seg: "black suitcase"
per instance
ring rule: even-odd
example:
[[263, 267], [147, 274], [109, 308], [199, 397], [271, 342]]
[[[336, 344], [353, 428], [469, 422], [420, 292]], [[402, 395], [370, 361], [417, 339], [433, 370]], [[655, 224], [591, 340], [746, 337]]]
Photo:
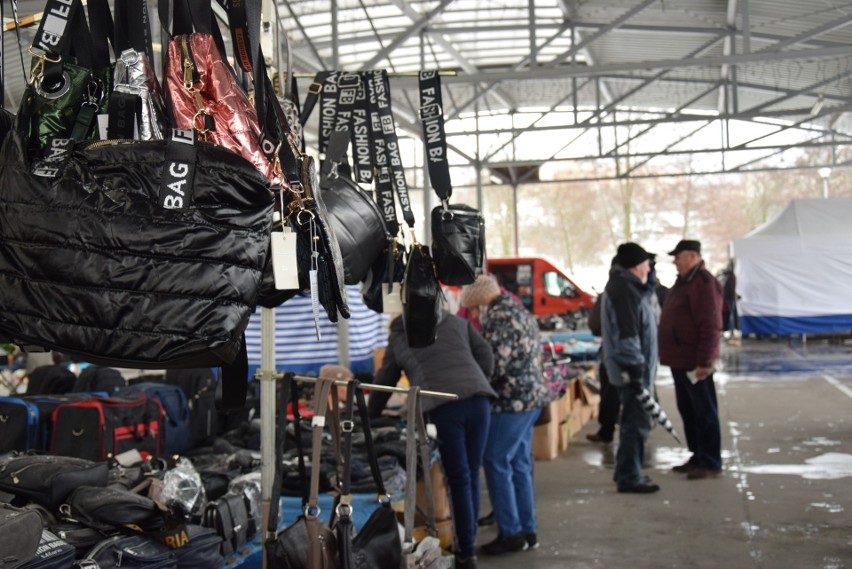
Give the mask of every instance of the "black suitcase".
[[217, 385], [217, 381], [211, 368], [193, 368], [189, 369], [168, 369], [165, 378], [166, 383], [180, 387], [188, 397], [190, 412], [190, 428], [193, 448], [200, 446], [207, 440], [221, 432], [220, 427], [219, 414], [215, 406], [215, 397]]
[[25, 452], [34, 449], [40, 449], [39, 430], [40, 417], [37, 406], [21, 397], [0, 397], [0, 453], [15, 451]]
[[108, 397], [105, 392], [82, 392], [80, 393], [72, 393], [61, 395], [56, 394], [27, 396], [23, 397], [24, 400], [34, 405], [38, 411], [38, 425], [37, 444], [36, 449], [42, 451], [48, 451], [53, 430], [52, 425], [52, 417], [54, 409], [61, 404], [66, 403], [85, 400], [94, 396]]
[[138, 450], [144, 458], [148, 456], [158, 456], [163, 452], [162, 435], [164, 412], [160, 402], [139, 392], [134, 398], [116, 398], [93, 397], [83, 401], [60, 404], [54, 411], [52, 417], [54, 430], [50, 447], [51, 453], [100, 461], [132, 449]]

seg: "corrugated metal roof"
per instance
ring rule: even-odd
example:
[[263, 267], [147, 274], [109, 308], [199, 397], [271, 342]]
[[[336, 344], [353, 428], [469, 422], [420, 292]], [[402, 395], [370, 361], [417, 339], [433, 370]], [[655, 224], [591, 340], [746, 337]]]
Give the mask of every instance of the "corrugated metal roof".
[[[641, 109], [658, 110], [648, 126], [685, 123], [696, 113], [712, 113], [738, 127], [765, 118], [786, 124], [801, 123], [803, 141], [820, 131], [841, 150], [852, 135], [852, 26], [852, 5], [842, 0], [823, 0], [817, 3], [788, 0], [543, 0], [395, 0], [278, 0], [277, 12], [290, 37], [296, 71], [306, 77], [320, 69], [354, 70], [384, 67], [399, 74], [434, 67], [456, 73], [443, 79], [448, 132], [464, 130], [467, 136], [454, 142], [471, 157], [476, 149], [468, 122], [463, 129], [452, 123], [477, 111], [492, 116], [515, 117], [505, 123], [517, 127], [520, 110], [554, 111], [553, 117], [524, 115], [529, 129], [581, 128], [604, 122], [617, 126]], [[400, 127], [417, 134], [416, 81], [395, 76], [392, 85]], [[5, 103], [15, 105], [23, 85], [14, 34], [4, 36], [10, 80]], [[41, 10], [41, 0], [21, 0], [20, 11], [24, 15]], [[540, 160], [552, 158], [551, 148], [540, 148]], [[500, 128], [479, 126], [490, 136]], [[299, 87], [306, 89], [309, 79], [302, 79]], [[582, 112], [599, 111], [581, 119]]]

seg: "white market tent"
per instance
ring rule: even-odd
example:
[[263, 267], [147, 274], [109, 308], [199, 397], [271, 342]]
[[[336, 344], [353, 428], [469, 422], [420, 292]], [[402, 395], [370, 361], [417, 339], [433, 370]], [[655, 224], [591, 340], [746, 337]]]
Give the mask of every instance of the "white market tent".
[[832, 198], [828, 199], [800, 199], [791, 201], [779, 215], [733, 243], [740, 322], [743, 334], [771, 335], [810, 334], [852, 331], [852, 224], [852, 198]]

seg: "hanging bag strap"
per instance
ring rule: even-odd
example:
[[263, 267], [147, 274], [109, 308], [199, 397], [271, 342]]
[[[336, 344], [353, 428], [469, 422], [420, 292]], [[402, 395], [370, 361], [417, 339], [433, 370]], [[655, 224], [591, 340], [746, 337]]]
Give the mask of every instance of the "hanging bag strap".
[[443, 108], [440, 76], [437, 71], [420, 71], [419, 76], [420, 108], [419, 113], [422, 121], [424, 140], [426, 148], [426, 158], [431, 186], [443, 204], [447, 203], [452, 194], [452, 189], [447, 152], [447, 145], [444, 125]]
[[[298, 424], [298, 393], [292, 371], [284, 374], [284, 376], [279, 385], [278, 391], [275, 460], [274, 476], [267, 522], [267, 540], [274, 539], [277, 531], [280, 506], [281, 490], [283, 479], [283, 460], [285, 441], [287, 433], [287, 407], [289, 402], [293, 400], [294, 418], [294, 424], [296, 428], [297, 445], [301, 447]], [[300, 472], [303, 473], [304, 464], [302, 459], [300, 463]], [[301, 451], [299, 455], [301, 460]]]
[[[349, 504], [351, 497], [352, 445], [352, 434], [354, 430], [354, 412], [357, 399], [357, 406], [359, 413], [359, 418], [364, 435], [366, 452], [372, 476], [377, 488], [378, 495], [380, 500], [387, 495], [379, 467], [372, 436], [366, 402], [360, 383], [356, 379], [347, 383], [346, 399], [343, 419], [340, 424], [341, 425], [342, 441], [341, 454], [343, 465], [340, 488], [341, 494], [341, 503]], [[344, 501], [345, 496], [349, 498]]]
[[316, 568], [322, 567], [323, 551], [319, 533], [322, 522], [319, 518], [321, 511], [318, 504], [320, 466], [321, 462], [321, 452], [323, 433], [327, 418], [329, 394], [334, 385], [334, 380], [323, 378], [318, 378], [315, 387], [313, 404], [315, 413], [312, 419], [312, 452], [309, 497], [305, 511], [308, 533], [308, 567]]
[[127, 49], [132, 49], [140, 53], [145, 53], [152, 66], [155, 61], [154, 56], [150, 16], [146, 0], [121, 0], [115, 4], [114, 16], [115, 20], [114, 27], [115, 40], [113, 45], [117, 56]]
[[317, 73], [313, 81], [308, 87], [307, 94], [300, 116], [300, 121], [302, 125], [306, 125], [317, 103], [324, 88], [327, 79], [333, 72], [324, 70]]
[[427, 529], [430, 535], [437, 536], [430, 470], [430, 446], [425, 427], [420, 400], [420, 387], [412, 386], [409, 391], [407, 405], [406, 469], [405, 503], [404, 512], [404, 549], [408, 550], [414, 544], [413, 531], [416, 507], [417, 485], [417, 470], [418, 454], [423, 472], [423, 483], [425, 496], [426, 518]]
[[353, 157], [352, 162], [353, 180], [361, 184], [372, 185], [375, 166], [373, 162], [373, 155], [372, 151], [373, 143], [370, 121], [370, 108], [365, 78], [365, 74], [361, 73], [355, 99], [350, 118], [350, 132]]
[[92, 69], [94, 64], [89, 28], [81, 4], [81, 0], [72, 0], [69, 4], [58, 0], [47, 0], [44, 13], [29, 50], [39, 59], [31, 71], [31, 81], [38, 90], [44, 86], [61, 85], [63, 81], [63, 57], [73, 54], [82, 67]]
[[[322, 89], [322, 110], [320, 129], [320, 149], [325, 148], [325, 157], [321, 170], [321, 187], [330, 188], [338, 177], [342, 176], [352, 178], [352, 172], [347, 155], [349, 144], [354, 135], [353, 117], [358, 109], [357, 102], [360, 91], [362, 99], [366, 97], [359, 73], [340, 72], [329, 76], [326, 85], [334, 89]], [[366, 135], [366, 118], [359, 125]], [[372, 167], [368, 160], [367, 169]], [[332, 82], [336, 78], [336, 85]]]
[[403, 218], [409, 228], [413, 230], [415, 222], [415, 218], [412, 209], [399, 146], [391, 105], [390, 86], [386, 70], [374, 70], [371, 78], [376, 94], [380, 122], [384, 138], [391, 178], [391, 182], [398, 202], [403, 214]]

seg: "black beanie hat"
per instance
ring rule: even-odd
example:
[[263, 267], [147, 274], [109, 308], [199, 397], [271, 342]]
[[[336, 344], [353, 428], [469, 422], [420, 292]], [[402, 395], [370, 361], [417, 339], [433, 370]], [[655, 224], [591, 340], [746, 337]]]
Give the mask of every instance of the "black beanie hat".
[[644, 261], [650, 259], [651, 255], [646, 250], [636, 243], [629, 242], [619, 245], [617, 250], [616, 261], [621, 267], [628, 269], [640, 264]]

